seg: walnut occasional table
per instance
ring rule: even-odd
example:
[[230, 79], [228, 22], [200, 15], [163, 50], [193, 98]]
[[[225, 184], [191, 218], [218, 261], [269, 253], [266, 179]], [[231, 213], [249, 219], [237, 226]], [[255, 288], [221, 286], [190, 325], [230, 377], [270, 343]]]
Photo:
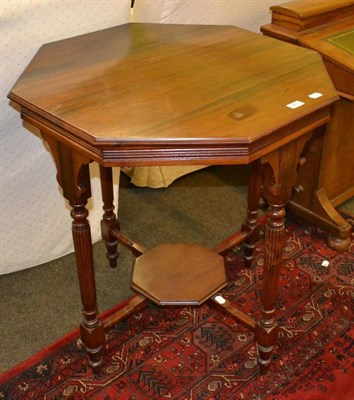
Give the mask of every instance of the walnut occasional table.
[[[284, 232], [284, 205], [291, 196], [296, 177], [296, 171], [303, 147], [315, 130], [329, 120], [332, 105], [338, 98], [319, 55], [314, 52], [230, 26], [206, 26], [147, 24], [127, 24], [45, 45], [38, 52], [9, 94], [9, 98], [20, 106], [22, 119], [37, 127], [52, 151], [58, 171], [57, 179], [72, 208], [72, 228], [83, 311], [81, 335], [94, 371], [99, 371], [103, 362], [104, 330], [152, 300], [159, 304], [199, 304], [210, 298], [254, 330], [258, 348], [261, 371], [265, 372], [270, 364], [278, 330], [274, 307], [276, 300]], [[113, 205], [112, 166], [251, 164], [247, 217], [241, 231], [210, 250], [196, 244], [164, 244], [151, 250], [133, 242], [120, 232]], [[123, 310], [105, 320], [98, 318], [90, 229], [85, 206], [90, 195], [90, 179], [88, 166], [90, 162], [100, 163], [103, 206], [102, 233], [111, 267], [116, 266], [118, 241], [129, 247], [137, 257], [131, 285], [139, 292]], [[222, 256], [233, 247], [245, 241], [245, 264], [250, 265], [258, 235], [257, 210], [261, 193], [269, 205], [265, 237], [264, 283], [262, 316], [259, 321], [240, 311], [216, 293], [227, 283]]]

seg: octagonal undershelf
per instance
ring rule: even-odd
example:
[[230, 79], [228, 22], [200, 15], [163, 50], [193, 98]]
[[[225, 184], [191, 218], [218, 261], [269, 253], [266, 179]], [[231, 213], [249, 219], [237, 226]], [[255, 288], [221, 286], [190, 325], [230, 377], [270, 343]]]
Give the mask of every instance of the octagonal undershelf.
[[162, 244], [148, 251], [137, 258], [134, 264], [131, 285], [132, 288], [159, 305], [199, 305], [216, 293], [227, 284], [227, 281], [223, 257], [209, 249], [197, 244], [187, 244], [180, 243], [176, 244]]

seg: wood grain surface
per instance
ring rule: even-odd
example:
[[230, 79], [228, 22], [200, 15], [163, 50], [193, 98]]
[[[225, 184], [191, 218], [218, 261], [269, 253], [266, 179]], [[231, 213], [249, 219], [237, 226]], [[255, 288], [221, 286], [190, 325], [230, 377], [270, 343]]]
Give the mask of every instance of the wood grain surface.
[[[128, 144], [137, 150], [142, 141], [156, 147], [176, 141], [182, 143], [241, 144], [245, 149], [243, 155], [247, 155], [252, 144], [252, 153], [289, 134], [285, 128], [296, 120], [309, 118], [307, 124], [311, 123], [311, 113], [333, 102], [337, 96], [318, 55], [308, 50], [299, 48], [231, 26], [204, 26], [145, 24], [127, 24], [97, 32], [48, 44], [43, 46], [13, 88], [9, 97], [22, 106], [29, 122], [59, 131], [60, 140], [68, 139], [83, 147], [88, 143], [113, 149]], [[306, 103], [297, 109], [288, 108], [287, 104], [297, 100]], [[319, 100], [309, 99], [308, 94], [320, 91], [323, 95]], [[103, 158], [114, 157], [108, 152]]]

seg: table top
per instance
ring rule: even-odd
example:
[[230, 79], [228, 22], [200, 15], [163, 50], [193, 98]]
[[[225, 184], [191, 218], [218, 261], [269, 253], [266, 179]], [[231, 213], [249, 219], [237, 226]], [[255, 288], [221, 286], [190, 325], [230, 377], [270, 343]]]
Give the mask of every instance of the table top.
[[[105, 163], [119, 161], [121, 165], [168, 164], [183, 160], [207, 164], [220, 161], [224, 163], [247, 163], [272, 146], [290, 139], [291, 133], [313, 123], [322, 109], [327, 115], [329, 106], [338, 98], [319, 55], [312, 51], [231, 26], [141, 24], [131, 23], [44, 45], [40, 49], [10, 92], [9, 98], [21, 106], [23, 117], [71, 146], [79, 147], [93, 158]], [[313, 93], [321, 93], [320, 97], [308, 97]]]

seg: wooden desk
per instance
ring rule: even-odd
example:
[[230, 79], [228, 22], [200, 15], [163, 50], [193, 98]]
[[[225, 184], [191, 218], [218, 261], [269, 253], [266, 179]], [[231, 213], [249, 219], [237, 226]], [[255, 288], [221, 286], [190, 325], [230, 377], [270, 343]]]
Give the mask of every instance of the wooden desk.
[[272, 23], [261, 27], [262, 32], [266, 35], [318, 51], [322, 56], [327, 69], [341, 99], [336, 105], [331, 121], [322, 134], [314, 138], [308, 143], [302, 156], [306, 163], [299, 171], [298, 190], [294, 195], [289, 205], [291, 210], [306, 219], [322, 227], [329, 232], [329, 246], [338, 251], [345, 250], [350, 245], [351, 226], [338, 213], [334, 208], [354, 196], [354, 12], [354, 0], [313, 0], [311, 1], [295, 1], [271, 7], [272, 13]]
[[[276, 298], [284, 231], [284, 205], [291, 194], [296, 178], [296, 169], [302, 149], [314, 130], [329, 121], [331, 107], [338, 98], [319, 56], [310, 51], [234, 27], [143, 24], [128, 24], [45, 45], [41, 48], [9, 94], [9, 98], [20, 106], [22, 118], [40, 129], [43, 138], [51, 148], [58, 170], [57, 179], [72, 208], [72, 228], [83, 309], [81, 336], [87, 350], [91, 366], [96, 370], [102, 365], [105, 329], [148, 303], [147, 297], [160, 304], [199, 304], [211, 296], [218, 303], [217, 291], [227, 283], [222, 255], [245, 240], [245, 263], [250, 265], [258, 235], [257, 211], [261, 189], [269, 205], [265, 239], [264, 285], [262, 318], [258, 321], [236, 309], [228, 301], [219, 305], [254, 329], [259, 352], [259, 363], [263, 373], [269, 365], [277, 334], [274, 305]], [[180, 244], [165, 244], [149, 251], [122, 235], [113, 208], [112, 170], [113, 166], [166, 165], [252, 164], [252, 174], [249, 187], [249, 211], [241, 231], [210, 250], [198, 245]], [[142, 293], [133, 298], [123, 310], [116, 315], [101, 321], [98, 315], [88, 211], [84, 208], [90, 195], [89, 165], [92, 161], [100, 163], [104, 213], [102, 223], [102, 235], [106, 243], [110, 265], [114, 267], [118, 259], [117, 240], [129, 247], [138, 258], [134, 267], [132, 287]], [[320, 91], [323, 95], [316, 99], [309, 98], [309, 94]], [[160, 285], [151, 285], [151, 275], [160, 280]]]

